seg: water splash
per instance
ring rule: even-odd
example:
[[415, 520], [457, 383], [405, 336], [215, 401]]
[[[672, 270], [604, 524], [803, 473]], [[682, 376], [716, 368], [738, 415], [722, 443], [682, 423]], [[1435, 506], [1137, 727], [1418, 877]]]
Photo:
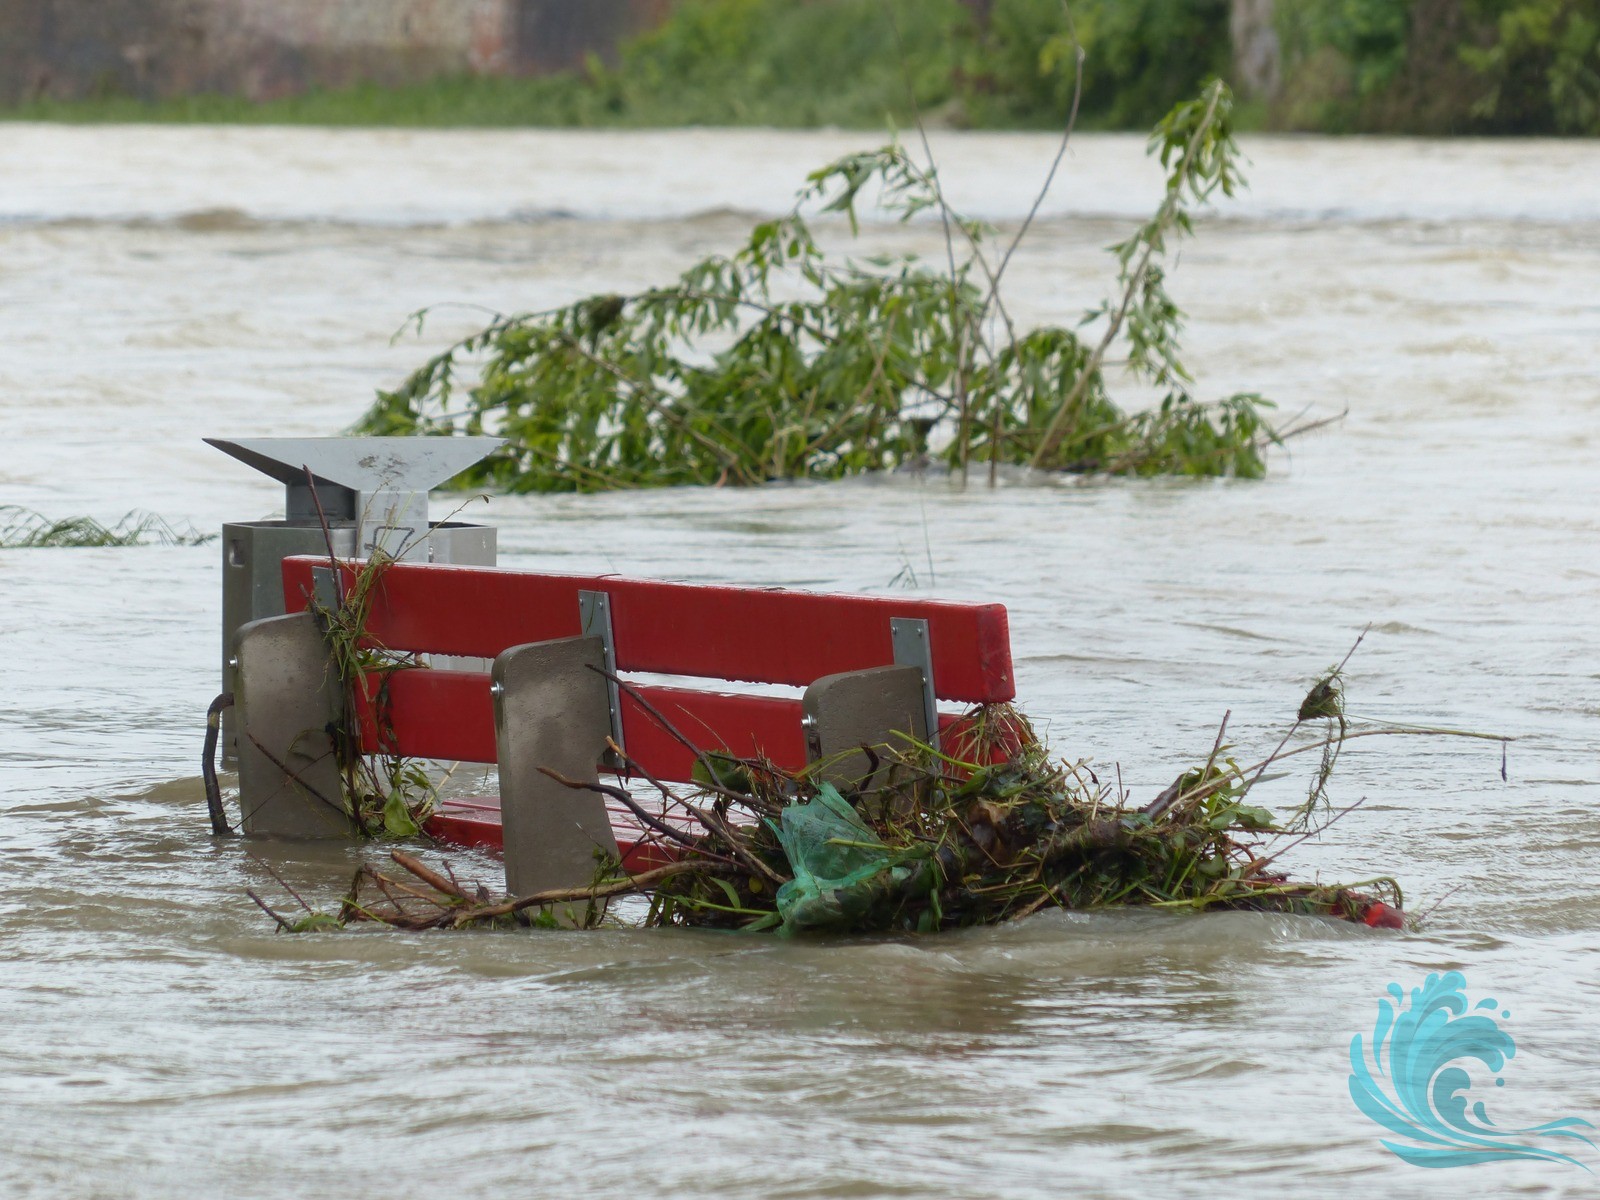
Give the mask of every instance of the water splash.
[[1594, 1148], [1595, 1142], [1576, 1130], [1595, 1128], [1591, 1123], [1573, 1116], [1522, 1129], [1498, 1129], [1487, 1114], [1482, 1100], [1471, 1100], [1472, 1077], [1456, 1062], [1475, 1059], [1497, 1075], [1515, 1052], [1515, 1040], [1498, 1026], [1494, 1013], [1500, 1006], [1492, 997], [1469, 1006], [1462, 973], [1429, 974], [1423, 986], [1411, 990], [1408, 1008], [1399, 983], [1388, 985], [1393, 1001], [1381, 1000], [1368, 1054], [1358, 1033], [1351, 1041], [1350, 1097], [1364, 1114], [1406, 1142], [1383, 1140], [1384, 1147], [1411, 1165], [1441, 1168], [1512, 1159], [1537, 1159], [1589, 1168], [1573, 1155], [1530, 1143], [1537, 1138], [1563, 1138]]

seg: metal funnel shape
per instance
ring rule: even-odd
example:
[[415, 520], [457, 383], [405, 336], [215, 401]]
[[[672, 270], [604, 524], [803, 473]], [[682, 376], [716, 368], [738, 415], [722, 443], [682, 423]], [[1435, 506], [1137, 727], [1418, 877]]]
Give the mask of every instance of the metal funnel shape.
[[386, 492], [427, 494], [505, 443], [497, 437], [423, 437], [365, 437], [202, 439], [210, 445], [288, 486], [304, 486], [306, 467], [321, 482], [332, 484], [366, 496]]

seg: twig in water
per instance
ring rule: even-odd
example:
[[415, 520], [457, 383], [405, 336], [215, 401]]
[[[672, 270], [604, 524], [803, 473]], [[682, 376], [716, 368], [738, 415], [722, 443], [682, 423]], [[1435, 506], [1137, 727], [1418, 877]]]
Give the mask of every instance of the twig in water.
[[[1164, 236], [1148, 239], [1133, 272], [1127, 275], [1122, 299], [1117, 309], [1109, 314], [1107, 327], [1067, 395], [1058, 403], [1030, 462], [1031, 467], [1040, 468], [1059, 443], [1068, 417], [1099, 373], [1107, 352], [1119, 333], [1153, 265], [1156, 252], [1164, 246]], [[1170, 181], [1166, 199], [1148, 227], [1164, 233], [1178, 214], [1184, 190], [1194, 178], [1194, 166], [1201, 139], [1210, 129], [1223, 93], [1221, 81], [1213, 81], [1209, 88], [1205, 112], [1185, 148], [1176, 177]]]
[[[399, 865], [441, 893], [465, 902], [470, 900], [452, 874], [449, 880], [429, 868], [418, 859], [402, 851], [396, 849], [391, 851], [391, 859]], [[449, 871], [449, 864], [445, 862], [445, 869]]]
[[1365, 797], [1335, 813], [1319, 827], [1309, 830], [1264, 858], [1252, 861], [1250, 873], [1258, 873], [1285, 853], [1313, 837], [1319, 836], [1340, 819], [1364, 805], [1366, 798]]
[[276, 922], [280, 930], [287, 932], [292, 932], [292, 927], [284, 918], [264, 902], [254, 890], [246, 888], [246, 894], [259, 907]]
[[245, 734], [253, 745], [277, 768], [313, 797], [333, 811], [348, 819], [349, 815], [341, 805], [335, 804], [306, 782], [297, 771], [290, 767], [275, 755], [250, 731], [244, 730]]
[[297, 902], [309, 913], [315, 911], [293, 887], [266, 861], [252, 853], [248, 857], [263, 869]]
[[539, 767], [540, 772], [565, 787], [575, 790], [585, 790], [609, 797], [624, 805], [639, 819], [662, 836], [707, 857], [721, 861], [729, 865], [735, 865], [732, 860], [703, 851], [697, 841], [663, 821], [639, 804], [626, 789], [597, 782], [589, 782], [570, 779], [547, 767]]
[[1464, 882], [1451, 887], [1442, 895], [1425, 911], [1413, 918], [1414, 925], [1419, 927], [1435, 913], [1447, 900], [1467, 886]]

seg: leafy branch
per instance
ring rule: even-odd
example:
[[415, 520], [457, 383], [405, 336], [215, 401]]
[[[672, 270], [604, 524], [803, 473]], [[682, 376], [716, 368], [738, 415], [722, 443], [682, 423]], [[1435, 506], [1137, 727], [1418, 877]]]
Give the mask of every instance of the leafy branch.
[[[675, 283], [628, 295], [598, 294], [561, 308], [503, 317], [431, 359], [394, 391], [383, 392], [356, 428], [370, 434], [498, 433], [510, 444], [462, 480], [517, 491], [584, 491], [679, 484], [752, 484], [787, 478], [831, 479], [936, 460], [963, 474], [973, 459], [1033, 468], [1078, 473], [1262, 476], [1264, 447], [1284, 437], [1265, 418], [1271, 402], [1247, 393], [1204, 405], [1193, 397], [1178, 341], [1184, 314], [1166, 291], [1163, 261], [1170, 242], [1192, 234], [1195, 209], [1240, 187], [1228, 90], [1215, 81], [1160, 122], [1150, 144], [1168, 173], [1165, 194], [1153, 217], [1112, 250], [1118, 260], [1117, 295], [1083, 317], [1077, 329], [1104, 317], [1106, 327], [1093, 347], [1066, 325], [1018, 329], [1003, 304], [1001, 281], [1032, 216], [992, 262], [986, 247], [993, 231], [950, 207], [931, 159], [922, 165], [898, 143], [844, 157], [810, 174], [787, 215], [757, 224], [737, 251], [696, 262]], [[945, 265], [936, 269], [913, 256], [858, 259], [823, 251], [811, 225], [820, 216], [841, 215], [855, 236], [868, 204], [904, 223], [937, 212], [946, 230]], [[1155, 408], [1127, 413], [1108, 395], [1108, 354], [1120, 343], [1133, 378], [1168, 389]], [[458, 411], [459, 376], [473, 376]]]

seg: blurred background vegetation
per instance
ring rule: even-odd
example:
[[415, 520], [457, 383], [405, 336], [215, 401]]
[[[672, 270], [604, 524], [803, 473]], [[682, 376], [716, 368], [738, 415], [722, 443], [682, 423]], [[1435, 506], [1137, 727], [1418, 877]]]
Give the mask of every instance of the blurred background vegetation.
[[1277, 0], [1276, 22], [1283, 45], [1284, 79], [1270, 111], [1273, 122], [1287, 128], [1332, 131], [1600, 135], [1600, 0]]
[[[910, 94], [931, 123], [951, 127], [1040, 129], [1060, 124], [1072, 94], [1073, 36], [1087, 49], [1081, 127], [1143, 129], [1213, 74], [1227, 78], [1247, 101], [1238, 115], [1244, 127], [1334, 132], [1600, 135], [1600, 0], [1073, 0], [1070, 33], [1059, 0], [684, 0], [665, 23], [622, 44], [610, 65], [592, 57], [582, 69], [537, 77], [451, 77], [399, 88], [364, 85], [259, 102], [213, 94], [149, 101], [114, 95], [68, 101], [36, 101], [9, 109], [10, 117], [79, 120], [198, 120], [344, 124], [610, 126], [735, 125], [881, 127], [911, 121]], [[1269, 61], [1246, 72], [1238, 61], [1241, 14], [1248, 14]]]

